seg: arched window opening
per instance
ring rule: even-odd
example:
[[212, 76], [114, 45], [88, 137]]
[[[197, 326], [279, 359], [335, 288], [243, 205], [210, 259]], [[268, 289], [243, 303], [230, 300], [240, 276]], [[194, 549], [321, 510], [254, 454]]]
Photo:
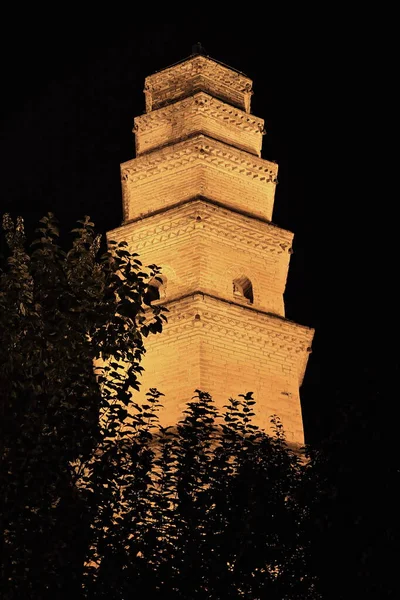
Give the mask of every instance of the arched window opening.
[[233, 282], [233, 294], [235, 298], [241, 299], [251, 304], [253, 303], [253, 289], [251, 281], [245, 276], [240, 276], [242, 277], [236, 278]]
[[149, 282], [147, 291], [144, 295], [144, 303], [148, 305], [152, 304], [152, 302], [165, 298], [166, 277], [162, 275], [157, 275], [157, 277], [152, 278]]

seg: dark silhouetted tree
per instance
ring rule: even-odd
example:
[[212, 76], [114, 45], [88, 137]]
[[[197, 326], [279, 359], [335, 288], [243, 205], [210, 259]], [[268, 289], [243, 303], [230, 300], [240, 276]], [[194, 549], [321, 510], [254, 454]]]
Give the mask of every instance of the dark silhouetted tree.
[[175, 429], [160, 427], [157, 415], [163, 394], [152, 388], [147, 394], [148, 402], [139, 406], [135, 401], [146, 335], [161, 332], [165, 308], [152, 304], [147, 287], [160, 270], [153, 264], [143, 270], [139, 259], [122, 244], [111, 244], [108, 252], [100, 253], [101, 241], [87, 217], [75, 228], [73, 246], [65, 252], [59, 245], [56, 219], [50, 214], [42, 220], [34, 246], [26, 250], [22, 221], [3, 220], [10, 253], [0, 279], [0, 323], [2, 334], [0, 354], [2, 493], [2, 588], [4, 600], [78, 598], [115, 600], [128, 598], [239, 599], [317, 600], [316, 578], [309, 559], [313, 527], [310, 497], [316, 495], [315, 479], [306, 460], [288, 448], [279, 421], [274, 419], [275, 435], [271, 437], [252, 424], [255, 403], [251, 393], [229, 400], [223, 415], [217, 411], [210, 395], [198, 390]]
[[[41, 220], [37, 239], [27, 249], [22, 218], [15, 223], [5, 214], [3, 225], [9, 252], [0, 275], [0, 358], [2, 550], [1, 583], [3, 598], [60, 598], [80, 591], [85, 544], [90, 522], [88, 495], [76, 488], [76, 462], [85, 463], [102, 443], [107, 433], [110, 437], [123, 411], [122, 406], [130, 401], [129, 388], [137, 388], [141, 357], [144, 353], [143, 336], [161, 330], [165, 311], [158, 306], [145, 307], [143, 303], [148, 281], [159, 273], [156, 266], [143, 270], [137, 256], [127, 251], [125, 243], [110, 245], [110, 250], [101, 254], [101, 238], [94, 233], [93, 224], [87, 216], [73, 232], [73, 243], [66, 252], [58, 244], [59, 234], [55, 217], [51, 213]], [[107, 432], [99, 426], [99, 413], [108, 414]], [[100, 358], [106, 365], [95, 373], [93, 366]]]

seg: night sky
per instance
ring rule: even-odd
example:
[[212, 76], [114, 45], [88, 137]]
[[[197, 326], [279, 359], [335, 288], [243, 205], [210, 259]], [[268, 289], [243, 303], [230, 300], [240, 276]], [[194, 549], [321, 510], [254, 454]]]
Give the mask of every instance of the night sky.
[[200, 40], [209, 56], [243, 72], [253, 80], [252, 113], [265, 120], [267, 134], [264, 138], [262, 158], [276, 160], [279, 167], [273, 222], [294, 232], [295, 238], [285, 298], [288, 319], [317, 329], [302, 391], [305, 428], [308, 441], [318, 441], [329, 433], [353, 389], [360, 395], [376, 383], [378, 349], [369, 347], [364, 325], [368, 297], [353, 295], [362, 271], [363, 243], [351, 233], [361, 201], [350, 178], [358, 176], [350, 155], [355, 152], [355, 134], [349, 125], [353, 107], [349, 86], [349, 62], [323, 42], [323, 34], [293, 38], [286, 32], [271, 39], [268, 26], [256, 34], [254, 28], [218, 24], [196, 25], [194, 16], [191, 26], [182, 27], [182, 23], [145, 25], [138, 23], [129, 31], [102, 34], [55, 30], [50, 34], [35, 30], [4, 43], [2, 73], [1, 152], [2, 190], [1, 211], [23, 216], [29, 233], [47, 211], [55, 212], [64, 231], [70, 230], [77, 219], [90, 215], [98, 230], [104, 232], [122, 224], [120, 164], [134, 157], [133, 119], [144, 112], [144, 78], [190, 55], [193, 44]]

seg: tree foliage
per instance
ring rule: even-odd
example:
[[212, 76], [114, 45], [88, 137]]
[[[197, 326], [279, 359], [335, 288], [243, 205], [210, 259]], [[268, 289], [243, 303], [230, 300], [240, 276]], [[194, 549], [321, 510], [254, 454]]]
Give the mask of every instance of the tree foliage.
[[255, 402], [250, 393], [229, 401], [223, 414], [219, 414], [209, 394], [198, 389], [176, 429], [162, 428], [157, 420], [163, 394], [151, 388], [146, 405], [134, 403], [146, 335], [161, 332], [166, 308], [145, 302], [149, 281], [160, 273], [155, 265], [144, 268], [136, 255], [129, 252], [125, 244], [112, 243], [108, 251], [101, 253], [101, 241], [88, 217], [78, 223], [70, 250], [60, 248], [56, 219], [50, 214], [41, 221], [37, 240], [27, 249], [21, 220], [3, 219], [9, 255], [0, 277], [0, 324], [1, 328], [0, 371], [3, 545], [2, 587], [5, 600], [74, 597], [92, 599], [159, 598], [212, 599], [266, 598], [310, 600], [319, 598], [309, 558], [310, 537], [307, 532], [311, 518], [307, 497], [314, 491], [308, 463], [288, 448], [279, 422], [275, 420], [275, 434], [272, 438], [251, 424]]
[[135, 593], [137, 597], [199, 599], [275, 598], [281, 600], [319, 599], [309, 561], [309, 548], [305, 533], [309, 515], [304, 503], [304, 494], [307, 489], [307, 467], [298, 455], [288, 449], [279, 423], [275, 421], [275, 436], [271, 437], [251, 424], [255, 402], [250, 393], [229, 401], [224, 415], [218, 414], [211, 397], [198, 389], [176, 429], [158, 427], [156, 416], [160, 401], [160, 393], [152, 389], [148, 394], [149, 404], [131, 416], [132, 426], [128, 435], [121, 428], [118, 444], [113, 443], [107, 452], [96, 458], [88, 477], [94, 498], [103, 498], [93, 509], [96, 514], [85, 571], [85, 598], [124, 599]]
[[[6, 214], [2, 222], [9, 253], [0, 278], [0, 363], [3, 548], [2, 579], [5, 598], [46, 598], [46, 587], [50, 596], [59, 585], [73, 589], [80, 576], [72, 566], [83, 559], [76, 555], [75, 541], [88, 528], [83, 524], [87, 510], [86, 500], [77, 492], [74, 462], [87, 460], [102, 442], [105, 434], [99, 426], [99, 413], [110, 414], [107, 435], [112, 436], [116, 413], [115, 398], [126, 404], [129, 400], [129, 387], [137, 388], [137, 378], [141, 369], [140, 360], [144, 352], [143, 335], [161, 330], [165, 311], [158, 306], [145, 307], [142, 301], [150, 278], [157, 275], [159, 271], [155, 264], [144, 270], [137, 256], [126, 249], [126, 243], [111, 243], [109, 251], [101, 253], [101, 238], [95, 234], [93, 224], [87, 216], [74, 228], [72, 245], [66, 252], [60, 247], [57, 220], [51, 213], [41, 220], [36, 239], [27, 249], [22, 218], [15, 223]], [[95, 374], [93, 364], [100, 359], [109, 363]], [[111, 365], [118, 362], [120, 367], [114, 370]]]

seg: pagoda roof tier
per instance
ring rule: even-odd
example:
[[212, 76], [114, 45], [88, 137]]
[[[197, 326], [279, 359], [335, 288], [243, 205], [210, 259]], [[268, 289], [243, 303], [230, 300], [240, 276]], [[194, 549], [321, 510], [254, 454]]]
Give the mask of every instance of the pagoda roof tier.
[[180, 141], [193, 134], [202, 133], [226, 143], [261, 157], [261, 151], [264, 128], [264, 120], [243, 111], [217, 99], [204, 92], [197, 92], [192, 96], [175, 102], [164, 107], [139, 116], [134, 119], [134, 127], [137, 156], [168, 144]]
[[202, 195], [219, 202], [228, 208], [245, 211], [257, 217], [271, 221], [272, 217], [278, 165], [201, 134], [192, 137], [184, 141], [153, 151], [121, 164], [124, 222], [170, 206], [198, 195]]
[[252, 92], [252, 80], [243, 74], [206, 56], [196, 55], [181, 62], [148, 76], [145, 80], [145, 87], [146, 113], [192, 95], [197, 92], [203, 91], [250, 114], [250, 104]]

